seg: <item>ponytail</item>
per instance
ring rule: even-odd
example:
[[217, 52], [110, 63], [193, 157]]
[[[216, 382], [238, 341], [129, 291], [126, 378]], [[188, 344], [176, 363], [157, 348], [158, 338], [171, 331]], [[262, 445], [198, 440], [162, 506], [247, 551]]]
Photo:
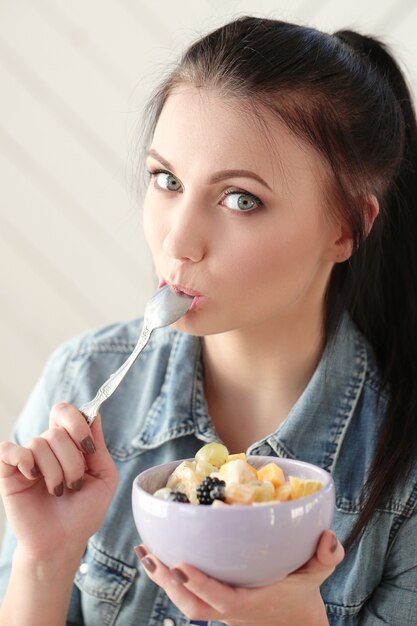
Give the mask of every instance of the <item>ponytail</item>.
[[347, 541], [347, 548], [359, 537], [370, 520], [375, 509], [383, 506], [393, 494], [396, 487], [404, 481], [417, 457], [417, 128], [415, 114], [410, 93], [399, 68], [384, 46], [375, 40], [350, 31], [341, 31], [335, 34], [358, 54], [390, 85], [399, 105], [402, 119], [403, 147], [397, 168], [387, 188], [380, 198], [380, 214], [367, 240], [352, 258], [348, 272], [350, 276], [350, 314], [374, 349], [381, 370], [382, 390], [389, 392], [389, 402], [371, 468], [362, 493], [363, 507], [356, 525]]

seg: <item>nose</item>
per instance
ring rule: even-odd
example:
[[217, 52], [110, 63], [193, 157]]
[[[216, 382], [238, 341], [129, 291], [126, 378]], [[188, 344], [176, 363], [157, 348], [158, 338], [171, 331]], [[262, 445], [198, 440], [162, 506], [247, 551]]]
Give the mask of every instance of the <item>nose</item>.
[[199, 210], [196, 206], [188, 202], [184, 202], [172, 209], [168, 226], [163, 242], [163, 249], [168, 256], [174, 259], [191, 261], [195, 263], [201, 261], [205, 256], [207, 249], [207, 236], [208, 234], [206, 221], [203, 216], [203, 212]]

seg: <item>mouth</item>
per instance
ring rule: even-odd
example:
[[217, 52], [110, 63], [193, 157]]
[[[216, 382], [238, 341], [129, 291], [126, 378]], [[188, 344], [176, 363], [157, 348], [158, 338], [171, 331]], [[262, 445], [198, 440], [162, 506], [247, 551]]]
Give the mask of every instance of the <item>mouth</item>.
[[198, 302], [203, 298], [202, 294], [192, 289], [182, 285], [172, 283], [162, 278], [159, 283], [159, 288], [167, 284], [171, 290], [180, 296], [183, 295], [190, 297], [194, 299], [192, 304], [189, 310], [190, 311], [194, 310]]

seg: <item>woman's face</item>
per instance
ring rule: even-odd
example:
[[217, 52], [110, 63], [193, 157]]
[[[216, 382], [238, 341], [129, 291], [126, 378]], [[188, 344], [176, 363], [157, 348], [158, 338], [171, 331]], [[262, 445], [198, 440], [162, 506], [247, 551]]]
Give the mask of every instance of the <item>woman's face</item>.
[[144, 204], [144, 228], [159, 279], [197, 297], [191, 310], [176, 324], [177, 328], [193, 334], [203, 335], [247, 328], [262, 324], [280, 325], [293, 322], [302, 322], [310, 315], [322, 314], [324, 293], [333, 263], [341, 258], [341, 227], [327, 217], [324, 205], [325, 167], [314, 150], [295, 138], [272, 114], [266, 111], [262, 115], [262, 121], [246, 112], [237, 100], [225, 102], [214, 92], [183, 87], [170, 95], [159, 118], [147, 159], [150, 180]]

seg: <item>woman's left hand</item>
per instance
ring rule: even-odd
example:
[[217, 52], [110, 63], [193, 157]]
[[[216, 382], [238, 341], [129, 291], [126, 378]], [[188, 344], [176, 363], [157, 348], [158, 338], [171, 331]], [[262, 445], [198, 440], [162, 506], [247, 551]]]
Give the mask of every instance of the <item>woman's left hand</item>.
[[232, 626], [286, 626], [290, 624], [308, 626], [317, 626], [328, 625], [325, 608], [320, 593], [320, 586], [332, 573], [337, 565], [344, 559], [344, 549], [331, 531], [325, 531], [320, 538], [315, 555], [302, 567], [278, 582], [267, 587], [251, 588], [233, 587], [209, 577], [190, 565], [181, 564], [172, 569], [167, 568], [154, 556], [149, 554], [144, 546], [138, 546], [135, 550], [149, 577], [165, 591], [173, 603], [191, 620], [217, 620]]

